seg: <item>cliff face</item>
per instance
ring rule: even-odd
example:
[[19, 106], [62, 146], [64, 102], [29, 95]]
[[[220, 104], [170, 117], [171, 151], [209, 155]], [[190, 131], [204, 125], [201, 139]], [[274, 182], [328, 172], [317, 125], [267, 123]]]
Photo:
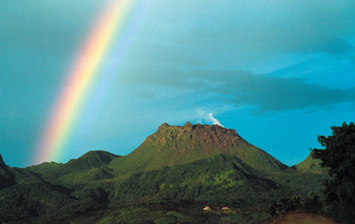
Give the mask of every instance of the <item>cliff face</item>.
[[[238, 135], [236, 131], [232, 129], [227, 129], [217, 125], [203, 125], [199, 124], [193, 125], [188, 121], [184, 126], [171, 126], [165, 123], [161, 125], [155, 133], [147, 137], [145, 141], [134, 151], [121, 162], [120, 167], [129, 167], [135, 170], [149, 170], [158, 169], [163, 167], [189, 163], [215, 155], [222, 154], [230, 156], [232, 155], [240, 159], [248, 165], [256, 169], [271, 171], [278, 171], [287, 167], [264, 151], [250, 144]], [[127, 164], [138, 164], [133, 167]]]

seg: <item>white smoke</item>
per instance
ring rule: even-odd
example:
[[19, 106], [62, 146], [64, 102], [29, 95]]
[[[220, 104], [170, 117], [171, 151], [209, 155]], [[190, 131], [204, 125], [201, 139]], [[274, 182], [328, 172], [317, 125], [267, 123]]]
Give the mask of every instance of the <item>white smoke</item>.
[[208, 113], [208, 118], [210, 121], [211, 122], [214, 124], [216, 124], [222, 127], [225, 127], [215, 118], [214, 118], [212, 113], [210, 113], [209, 115]]
[[207, 123], [210, 123], [218, 125], [222, 127], [224, 127], [213, 115], [213, 113], [208, 113], [202, 109], [198, 109], [197, 111], [199, 115], [199, 120], [198, 118], [197, 123], [202, 123], [203, 121]]

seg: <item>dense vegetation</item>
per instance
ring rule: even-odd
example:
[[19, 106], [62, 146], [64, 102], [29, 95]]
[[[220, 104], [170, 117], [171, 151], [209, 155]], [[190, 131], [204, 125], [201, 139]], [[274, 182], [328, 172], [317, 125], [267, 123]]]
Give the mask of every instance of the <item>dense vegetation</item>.
[[313, 149], [313, 157], [322, 160], [322, 167], [326, 167], [331, 178], [324, 183], [325, 188], [324, 192], [326, 199], [326, 205], [329, 207], [327, 212], [338, 219], [343, 223], [355, 223], [355, 126], [352, 122], [348, 125], [344, 122], [342, 126], [338, 127], [331, 127], [333, 132], [332, 135], [327, 137], [319, 135], [318, 140], [322, 146], [326, 146], [324, 150], [318, 149]]
[[[300, 211], [318, 213], [323, 213], [325, 204], [322, 194], [322, 182], [326, 180], [330, 183], [329, 177], [325, 172], [325, 168], [320, 167], [320, 160], [309, 157], [303, 162], [293, 167], [287, 167], [263, 151], [249, 144], [232, 130], [216, 126], [194, 125], [188, 123], [183, 127], [163, 125], [136, 150], [127, 156], [118, 156], [102, 151], [92, 151], [65, 164], [47, 163], [22, 169], [7, 167], [0, 157], [0, 223], [97, 223], [101, 224], [116, 223], [256, 223], [276, 218], [290, 211]], [[174, 161], [170, 155], [179, 155], [178, 159]], [[210, 206], [211, 210], [204, 211], [203, 207]]]

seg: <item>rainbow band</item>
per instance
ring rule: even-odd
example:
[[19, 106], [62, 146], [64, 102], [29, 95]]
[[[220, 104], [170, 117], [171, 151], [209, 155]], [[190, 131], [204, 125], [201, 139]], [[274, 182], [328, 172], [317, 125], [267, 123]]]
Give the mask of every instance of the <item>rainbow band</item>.
[[103, 11], [98, 22], [91, 32], [71, 70], [65, 83], [61, 93], [55, 105], [50, 119], [46, 126], [38, 147], [33, 164], [37, 164], [48, 161], [61, 159], [65, 150], [63, 149], [69, 138], [82, 109], [88, 100], [89, 93], [95, 83], [95, 80], [99, 78], [102, 59], [108, 54], [111, 47], [122, 35], [121, 31], [124, 32], [125, 22], [128, 20], [134, 5], [139, 1], [129, 0], [122, 0], [120, 1], [113, 1], [109, 4], [107, 9]]

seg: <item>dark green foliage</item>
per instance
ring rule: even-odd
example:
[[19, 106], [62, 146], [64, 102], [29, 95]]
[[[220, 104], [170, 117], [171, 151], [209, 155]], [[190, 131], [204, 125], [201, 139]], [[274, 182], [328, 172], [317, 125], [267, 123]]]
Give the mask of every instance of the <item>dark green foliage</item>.
[[278, 217], [283, 215], [291, 211], [300, 211], [308, 213], [318, 213], [322, 212], [322, 207], [323, 209], [322, 203], [320, 199], [316, 194], [312, 193], [310, 193], [307, 197], [303, 197], [298, 195], [295, 195], [289, 198], [283, 198], [277, 202], [275, 202], [271, 207], [270, 205], [269, 211], [270, 215], [274, 217]]
[[[36, 223], [49, 218], [52, 220], [56, 217], [67, 216], [69, 215], [75, 217], [84, 212], [103, 209], [109, 204], [109, 192], [113, 192], [114, 181], [99, 181], [114, 177], [113, 171], [110, 170], [104, 165], [109, 163], [112, 159], [118, 157], [108, 152], [97, 151], [88, 153], [76, 160], [72, 160], [66, 164], [49, 163], [45, 163], [38, 166], [33, 166], [25, 169], [11, 168], [9, 171], [14, 178], [14, 185], [0, 191], [0, 215], [3, 215], [5, 221], [30, 220], [36, 218]], [[46, 220], [42, 223], [48, 223]]]
[[[49, 163], [44, 163], [37, 166], [32, 166], [27, 169], [35, 173], [44, 180], [52, 182], [52, 181], [57, 180], [57, 182], [65, 182], [69, 178], [71, 183], [75, 182], [79, 182], [83, 178], [85, 183], [89, 180], [95, 180], [111, 178], [114, 176], [113, 171], [106, 167], [112, 160], [120, 157], [115, 155], [108, 152], [102, 151], [91, 151], [76, 159], [71, 159], [68, 163], [64, 164], [58, 164], [53, 162]], [[80, 175], [80, 179], [77, 178]], [[75, 176], [75, 178], [72, 177]]]
[[[183, 127], [163, 125], [136, 150], [129, 155], [120, 157], [104, 151], [92, 151], [65, 164], [45, 163], [23, 169], [9, 167], [0, 161], [0, 180], [4, 180], [0, 188], [0, 222], [21, 223], [50, 223], [54, 224], [71, 223], [95, 223], [99, 224], [112, 223], [151, 223], [155, 222], [182, 223], [253, 223], [271, 218], [268, 209], [273, 202], [279, 201], [275, 208], [281, 211], [296, 209], [300, 206], [304, 211], [315, 212], [319, 201], [317, 197], [308, 198], [307, 194], [312, 191], [319, 192], [321, 180], [327, 179], [322, 172], [308, 172], [307, 167], [301, 172], [295, 168], [288, 168], [265, 152], [249, 144], [234, 131], [216, 126], [194, 125], [188, 123]], [[212, 206], [212, 211], [202, 211], [206, 205]], [[229, 206], [229, 211], [221, 211], [222, 206]], [[299, 201], [291, 197], [295, 194], [299, 195]]]
[[336, 126], [331, 128], [333, 132], [332, 135], [327, 137], [319, 135], [318, 140], [322, 146], [326, 146], [324, 150], [318, 149], [313, 149], [313, 157], [322, 160], [322, 167], [329, 167], [328, 172], [332, 179], [325, 181], [325, 188], [324, 193], [326, 197], [326, 200], [330, 207], [330, 212], [343, 223], [355, 223], [355, 147], [355, 126], [352, 122], [348, 125], [344, 122], [342, 126], [338, 127]]
[[315, 173], [311, 171], [309, 172], [299, 172], [296, 170], [291, 169], [284, 172], [276, 172], [271, 174], [266, 174], [265, 176], [273, 180], [281, 185], [283, 190], [293, 189], [289, 192], [296, 192], [300, 195], [305, 196], [310, 192], [320, 192], [322, 189], [322, 182], [329, 179], [329, 175], [321, 173]]
[[61, 193], [57, 191], [49, 186], [40, 182], [36, 183], [22, 184], [21, 185], [17, 184], [11, 188], [6, 188], [0, 191], [0, 214], [6, 215], [5, 221], [14, 221], [31, 218], [40, 217], [44, 217], [48, 215], [62, 215], [68, 212], [62, 210], [63, 207], [69, 205], [73, 206], [77, 204], [75, 200], [69, 196]]
[[[43, 171], [44, 165], [49, 172], [57, 172], [68, 164], [45, 164], [28, 169], [19, 169], [15, 168], [11, 170], [18, 184], [4, 189], [0, 192], [3, 198], [0, 213], [5, 221], [33, 222], [40, 223], [149, 223], [158, 220], [172, 220], [176, 222], [195, 223], [251, 223], [257, 220], [264, 220], [270, 217], [267, 213], [267, 208], [274, 199], [293, 194], [297, 191], [288, 181], [283, 182], [278, 180], [292, 180], [293, 175], [304, 175], [302, 174], [283, 171], [279, 173], [269, 173], [253, 169], [236, 156], [220, 154], [190, 163], [155, 170], [136, 173], [123, 180], [119, 178], [89, 178], [93, 172], [109, 170], [104, 164], [100, 168], [88, 167], [83, 170], [74, 170], [70, 173], [45, 181], [41, 178], [46, 175]], [[213, 212], [207, 213], [201, 209], [208, 204], [214, 208]], [[220, 209], [223, 206], [229, 206], [232, 210], [228, 213], [222, 213]], [[295, 185], [299, 185], [302, 181], [297, 181]]]
[[250, 206], [254, 203], [253, 194], [278, 189], [277, 185], [274, 181], [258, 176], [255, 170], [250, 167], [234, 156], [217, 155], [207, 159], [197, 161], [189, 164], [169, 167], [163, 169], [135, 174], [117, 186], [115, 195], [118, 201], [127, 204], [127, 203], [168, 201], [177, 202], [182, 200], [197, 201], [203, 201], [216, 204], [241, 204]]
[[14, 184], [15, 184], [14, 178], [15, 179], [14, 175], [11, 173], [9, 169], [4, 162], [1, 155], [0, 156], [0, 191], [3, 188], [10, 186]]

